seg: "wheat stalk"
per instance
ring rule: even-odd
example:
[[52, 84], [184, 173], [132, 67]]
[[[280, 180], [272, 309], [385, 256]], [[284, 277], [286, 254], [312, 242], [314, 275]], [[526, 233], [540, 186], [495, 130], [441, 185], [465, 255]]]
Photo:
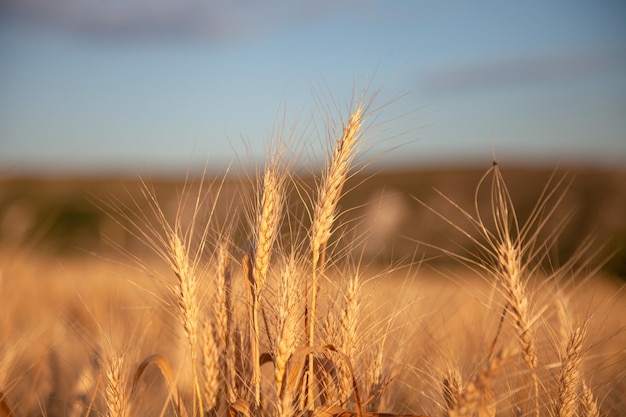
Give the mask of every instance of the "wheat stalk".
[[191, 267], [192, 262], [188, 255], [188, 251], [177, 234], [173, 233], [170, 236], [170, 247], [172, 258], [172, 267], [177, 279], [177, 287], [178, 305], [183, 327], [188, 343], [191, 360], [193, 384], [195, 392], [194, 398], [194, 402], [201, 413], [204, 412], [202, 401], [202, 391], [200, 381], [198, 374], [198, 330], [200, 310], [198, 295], [198, 279], [195, 269]]
[[260, 342], [259, 317], [262, 293], [266, 281], [273, 245], [277, 238], [282, 215], [284, 196], [284, 177], [279, 171], [278, 164], [274, 161], [267, 165], [262, 180], [262, 194], [260, 198], [259, 211], [256, 216], [254, 242], [248, 257], [244, 262], [252, 301], [251, 310], [251, 329], [253, 376], [251, 381], [255, 394], [255, 407], [260, 407], [261, 399]]
[[526, 294], [525, 282], [523, 280], [526, 265], [523, 258], [524, 250], [514, 209], [497, 163], [494, 167], [494, 182], [492, 186], [492, 194], [493, 214], [496, 230], [495, 239], [491, 241], [495, 250], [497, 278], [503, 287], [506, 300], [521, 346], [524, 360], [530, 369], [531, 373], [535, 403], [535, 416], [539, 417], [539, 383], [536, 369], [538, 362], [536, 347], [532, 332], [528, 298]]
[[[361, 107], [357, 107], [353, 114], [349, 118], [348, 122], [343, 128], [343, 134], [338, 140], [332, 154], [331, 160], [319, 186], [311, 228], [312, 277], [310, 285], [310, 296], [308, 287], [306, 296], [310, 297], [305, 319], [308, 328], [307, 337], [309, 347], [313, 347], [315, 343], [314, 333], [317, 302], [317, 295], [319, 288], [319, 278], [323, 273], [326, 247], [332, 233], [332, 229], [337, 215], [336, 210], [355, 152], [356, 145], [361, 135], [360, 131], [363, 123], [363, 116]], [[308, 370], [307, 401], [309, 411], [313, 410], [315, 398], [314, 391], [314, 364], [312, 354], [309, 358]]]

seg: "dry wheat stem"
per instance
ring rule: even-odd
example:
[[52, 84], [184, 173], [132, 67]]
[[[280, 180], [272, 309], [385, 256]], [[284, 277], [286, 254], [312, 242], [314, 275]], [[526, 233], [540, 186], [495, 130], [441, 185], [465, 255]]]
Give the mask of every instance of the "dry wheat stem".
[[[360, 134], [362, 123], [362, 107], [358, 107], [350, 117], [343, 129], [343, 134], [338, 140], [333, 152], [330, 163], [319, 187], [311, 228], [312, 272], [312, 279], [310, 285], [310, 299], [305, 318], [308, 328], [307, 338], [309, 347], [314, 346], [315, 342], [314, 334], [317, 303], [317, 294], [319, 286], [319, 280], [324, 268], [325, 250], [332, 232], [333, 225], [336, 217], [336, 210], [343, 186], [346, 180]], [[308, 410], [312, 411], [314, 407], [314, 367], [312, 355], [309, 357], [307, 396]]]

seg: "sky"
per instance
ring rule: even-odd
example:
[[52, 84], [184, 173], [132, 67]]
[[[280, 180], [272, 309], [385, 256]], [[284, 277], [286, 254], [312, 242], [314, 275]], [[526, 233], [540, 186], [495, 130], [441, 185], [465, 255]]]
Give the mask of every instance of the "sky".
[[302, 161], [323, 157], [326, 116], [345, 120], [354, 96], [365, 88], [381, 109], [371, 115], [366, 157], [382, 167], [427, 167], [443, 164], [489, 164], [495, 154], [500, 163], [583, 164], [626, 166], [626, 3], [617, 0], [489, 1], [352, 0], [340, 1], [271, 0], [262, 2], [238, 0], [113, 0], [108, 2], [65, 0], [0, 0], [0, 174], [57, 173], [172, 172], [200, 163], [218, 169], [247, 160], [263, 160], [283, 121]]

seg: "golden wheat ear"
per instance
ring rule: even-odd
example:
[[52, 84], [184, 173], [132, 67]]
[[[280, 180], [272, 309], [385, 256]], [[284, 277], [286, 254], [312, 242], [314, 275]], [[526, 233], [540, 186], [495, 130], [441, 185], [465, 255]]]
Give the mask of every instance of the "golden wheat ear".
[[279, 161], [269, 161], [265, 169], [262, 180], [258, 211], [255, 222], [254, 229], [253, 243], [244, 260], [245, 273], [248, 282], [251, 300], [251, 330], [253, 375], [251, 383], [254, 388], [255, 398], [255, 407], [260, 409], [261, 403], [260, 338], [259, 314], [260, 314], [263, 291], [265, 286], [273, 247], [278, 235], [283, 213], [285, 177], [279, 166]]
[[104, 374], [104, 396], [107, 409], [107, 417], [124, 417], [128, 415], [130, 404], [127, 388], [128, 378], [126, 364], [126, 359], [124, 355], [112, 354], [105, 359], [103, 368]]
[[[324, 270], [327, 244], [331, 236], [336, 217], [337, 206], [352, 163], [354, 159], [358, 142], [362, 135], [361, 129], [363, 124], [363, 110], [359, 105], [344, 125], [342, 136], [338, 138], [330, 160], [317, 191], [317, 201], [314, 207], [311, 229], [310, 242], [312, 258], [312, 270], [311, 281], [307, 285], [305, 297], [309, 299], [305, 317], [305, 324], [307, 328], [308, 347], [315, 346], [315, 328], [317, 301], [317, 296], [319, 289], [319, 280]], [[313, 357], [309, 358], [307, 390], [308, 410], [313, 411], [315, 399], [314, 388], [314, 370]]]
[[[446, 402], [453, 407], [448, 409], [448, 417], [470, 417], [477, 413], [479, 417], [495, 416], [494, 383], [495, 376], [498, 373], [509, 356], [509, 350], [503, 349], [488, 360], [481, 370], [470, 380], [460, 392], [452, 392], [453, 396]], [[458, 389], [454, 386], [453, 390]]]
[[582, 346], [587, 327], [587, 322], [581, 327], [576, 328], [570, 337], [566, 350], [565, 358], [563, 358], [559, 381], [557, 404], [556, 412], [559, 417], [571, 417], [576, 415], [579, 403], [578, 391], [581, 389], [580, 368], [582, 361]]

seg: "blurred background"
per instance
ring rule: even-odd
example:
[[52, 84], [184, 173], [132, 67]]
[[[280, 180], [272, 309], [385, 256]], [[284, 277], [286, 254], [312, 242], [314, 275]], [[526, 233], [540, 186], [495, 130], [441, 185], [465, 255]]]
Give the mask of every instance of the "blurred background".
[[[489, 167], [494, 154], [503, 168], [514, 167], [519, 190], [541, 189], [554, 167], [574, 172], [573, 200], [580, 208], [571, 233], [594, 230], [615, 249], [626, 240], [626, 198], [624, 171], [626, 164], [626, 4], [618, 0], [510, 2], [492, 1], [270, 1], [132, 0], [103, 2], [62, 0], [1, 0], [0, 7], [0, 207], [2, 240], [23, 239], [44, 225], [50, 230], [58, 228], [63, 248], [90, 247], [104, 227], [101, 214], [85, 196], [139, 174], [154, 178], [181, 177], [188, 168], [208, 166], [209, 172], [220, 173], [234, 161], [237, 167], [264, 158], [276, 124], [302, 126], [294, 140], [303, 143], [302, 158], [323, 159], [324, 127], [314, 112], [339, 111], [345, 116], [354, 93], [370, 85], [370, 92], [383, 88], [377, 104], [385, 104], [373, 129], [381, 143], [368, 150], [374, 167], [390, 174], [385, 184], [368, 186], [356, 201], [390, 201], [380, 193], [400, 194], [404, 200], [393, 207], [416, 206], [409, 196], [428, 192], [437, 184], [471, 204], [478, 175]], [[395, 227], [406, 230], [407, 208], [399, 208]]]

